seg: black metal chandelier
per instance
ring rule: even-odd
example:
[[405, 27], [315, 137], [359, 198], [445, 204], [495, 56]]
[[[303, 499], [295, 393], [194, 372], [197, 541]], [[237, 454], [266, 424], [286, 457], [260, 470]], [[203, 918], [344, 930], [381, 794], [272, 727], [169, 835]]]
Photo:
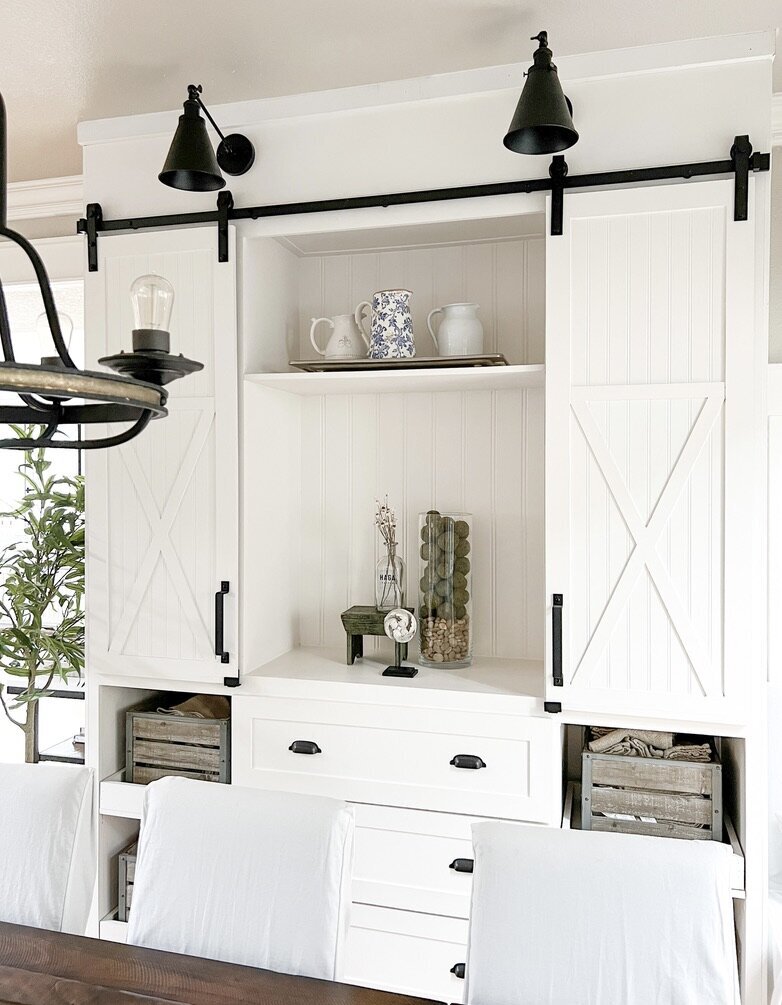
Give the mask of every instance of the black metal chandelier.
[[[115, 446], [131, 440], [147, 426], [151, 419], [166, 415], [167, 392], [162, 385], [201, 368], [203, 364], [169, 353], [168, 319], [173, 301], [173, 289], [162, 277], [145, 276], [134, 285], [137, 327], [133, 333], [133, 353], [120, 353], [98, 361], [118, 372], [112, 373], [79, 369], [73, 361], [63, 335], [46, 269], [37, 251], [27, 239], [7, 226], [7, 138], [5, 105], [0, 94], [0, 237], [15, 243], [24, 252], [33, 267], [43, 302], [46, 320], [56, 355], [44, 357], [39, 365], [16, 362], [4, 290], [0, 280], [0, 343], [3, 359], [0, 363], [0, 392], [17, 393], [20, 404], [0, 404], [0, 425], [32, 426], [39, 431], [35, 436], [0, 439], [0, 447], [23, 450], [41, 447], [65, 449], [95, 449]], [[121, 423], [127, 427], [112, 435], [82, 440], [80, 431], [74, 438], [57, 437], [63, 426], [76, 426]]]

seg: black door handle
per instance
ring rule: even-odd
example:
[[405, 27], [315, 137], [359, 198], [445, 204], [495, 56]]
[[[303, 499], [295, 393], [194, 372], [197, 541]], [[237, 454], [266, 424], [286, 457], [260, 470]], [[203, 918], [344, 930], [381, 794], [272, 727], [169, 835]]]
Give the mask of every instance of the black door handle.
[[457, 754], [451, 759], [450, 764], [455, 767], [466, 769], [476, 769], [485, 768], [486, 764], [480, 756], [471, 754]]
[[322, 751], [315, 741], [307, 740], [296, 740], [288, 747], [289, 751], [298, 754], [303, 754], [312, 755], [321, 753]]
[[462, 962], [454, 964], [450, 971], [455, 976], [460, 979], [465, 979], [466, 964]]
[[220, 590], [215, 593], [215, 655], [218, 656], [222, 664], [228, 664], [230, 660], [229, 653], [224, 650], [224, 600], [229, 591], [230, 585], [228, 581], [221, 581]]
[[450, 863], [449, 868], [459, 873], [473, 873], [474, 867], [474, 860], [470, 858], [456, 858]]
[[564, 686], [562, 666], [562, 621], [563, 595], [554, 593], [552, 601], [552, 663], [553, 685], [560, 687]]

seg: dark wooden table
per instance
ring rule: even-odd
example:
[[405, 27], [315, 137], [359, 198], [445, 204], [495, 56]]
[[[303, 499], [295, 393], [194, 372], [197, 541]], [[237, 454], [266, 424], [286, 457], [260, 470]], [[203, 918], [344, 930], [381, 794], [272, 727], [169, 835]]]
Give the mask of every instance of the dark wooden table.
[[425, 1000], [342, 984], [274, 973], [269, 971], [18, 926], [0, 922], [0, 1005], [169, 1005], [174, 1002], [190, 1005], [341, 1005], [426, 1005]]

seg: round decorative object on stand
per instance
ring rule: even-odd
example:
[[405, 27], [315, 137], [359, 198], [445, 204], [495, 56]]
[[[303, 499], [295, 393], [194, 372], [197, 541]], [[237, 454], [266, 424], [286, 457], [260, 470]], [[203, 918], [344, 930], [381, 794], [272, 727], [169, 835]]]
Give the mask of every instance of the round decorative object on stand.
[[415, 636], [418, 626], [417, 620], [414, 614], [403, 608], [395, 608], [384, 617], [384, 628], [386, 636], [396, 643], [408, 644]]
[[472, 663], [471, 599], [471, 562], [470, 558], [472, 518], [471, 514], [431, 510], [419, 515], [420, 535], [420, 577], [421, 661], [423, 665], [454, 669], [466, 667]]

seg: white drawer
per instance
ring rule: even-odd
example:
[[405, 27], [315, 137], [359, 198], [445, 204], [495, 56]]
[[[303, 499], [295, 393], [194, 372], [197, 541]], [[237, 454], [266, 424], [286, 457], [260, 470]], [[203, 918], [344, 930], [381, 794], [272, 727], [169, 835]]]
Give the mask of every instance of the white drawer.
[[[248, 696], [235, 698], [232, 711], [233, 753], [232, 778], [236, 784], [328, 795], [353, 801], [419, 808], [479, 816], [503, 817], [558, 825], [561, 814], [561, 727], [554, 719], [494, 714], [314, 700]], [[480, 768], [460, 767], [453, 761], [458, 754], [479, 759]], [[317, 753], [294, 753], [290, 748], [295, 741], [307, 741]]]
[[460, 868], [472, 861], [473, 853], [470, 826], [476, 818], [359, 804], [354, 807], [356, 818], [353, 900], [359, 903], [465, 918], [469, 916], [472, 874], [449, 867], [458, 860]]
[[449, 1003], [458, 1003], [464, 1001], [465, 981], [451, 973], [452, 967], [466, 961], [468, 925], [466, 921], [360, 905], [353, 905], [342, 979], [346, 982], [404, 994], [421, 996]]
[[468, 919], [472, 884], [472, 873], [464, 870], [472, 866], [473, 856], [471, 826], [481, 818], [362, 804], [355, 804], [356, 822], [352, 900], [358, 903]]

